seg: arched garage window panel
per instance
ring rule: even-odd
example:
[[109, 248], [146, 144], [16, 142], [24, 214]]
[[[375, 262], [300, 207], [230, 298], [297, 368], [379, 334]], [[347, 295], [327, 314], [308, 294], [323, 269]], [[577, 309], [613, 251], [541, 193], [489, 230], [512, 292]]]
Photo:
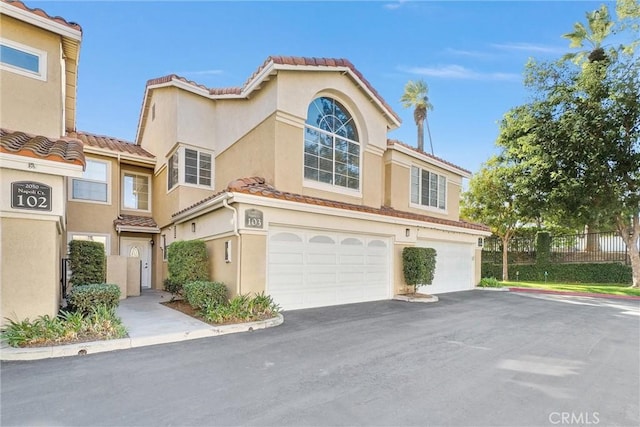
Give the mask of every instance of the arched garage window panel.
[[380, 240], [373, 240], [369, 242], [368, 247], [373, 248], [386, 248], [387, 246], [385, 242]]
[[335, 244], [336, 242], [331, 238], [327, 236], [318, 235], [309, 239], [309, 242], [312, 243], [331, 244]]
[[343, 245], [356, 246], [361, 246], [364, 244], [359, 239], [353, 238], [347, 238], [343, 240], [342, 240], [341, 244]]
[[302, 239], [298, 236], [292, 233], [288, 233], [284, 232], [283, 233], [279, 233], [274, 235], [271, 237], [271, 241], [276, 242], [298, 242], [298, 243], [302, 242]]
[[352, 117], [343, 105], [334, 99], [327, 97], [318, 97], [309, 105], [305, 127], [304, 156], [304, 175], [305, 179], [355, 190], [360, 190], [360, 146], [358, 132]]

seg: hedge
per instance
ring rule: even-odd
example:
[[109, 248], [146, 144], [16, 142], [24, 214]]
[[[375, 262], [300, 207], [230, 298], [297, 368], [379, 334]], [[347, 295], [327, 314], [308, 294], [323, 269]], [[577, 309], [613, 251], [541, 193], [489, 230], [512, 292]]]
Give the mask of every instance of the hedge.
[[110, 309], [114, 309], [119, 305], [120, 290], [118, 286], [114, 284], [103, 284], [74, 285], [67, 298], [69, 304], [73, 310], [85, 314], [91, 313], [92, 308], [102, 305]]
[[96, 283], [104, 283], [106, 272], [106, 262], [105, 249], [103, 244], [99, 242], [76, 240], [69, 241], [69, 266], [72, 272], [70, 282], [74, 285], [80, 285]]
[[183, 285], [184, 295], [187, 301], [193, 308], [205, 310], [209, 308], [213, 308], [226, 302], [228, 298], [226, 286], [222, 282], [196, 281]]
[[168, 246], [168, 281], [172, 286], [175, 291], [174, 293], [179, 293], [186, 283], [197, 281], [208, 281], [209, 279], [207, 250], [205, 242], [200, 240], [192, 240], [190, 241], [175, 241]]
[[[521, 265], [509, 265], [509, 280], [536, 281], [545, 281], [545, 272], [547, 272], [546, 280], [550, 282], [589, 283], [615, 283], [630, 284], [632, 281], [632, 271], [630, 266], [617, 263], [578, 263], [574, 264]], [[482, 277], [502, 277], [502, 264], [482, 263]]]

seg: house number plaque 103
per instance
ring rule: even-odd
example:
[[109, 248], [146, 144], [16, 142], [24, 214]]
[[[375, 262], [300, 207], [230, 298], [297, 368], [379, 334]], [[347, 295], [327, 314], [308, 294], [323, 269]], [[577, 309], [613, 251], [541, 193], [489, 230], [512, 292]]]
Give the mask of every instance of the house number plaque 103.
[[51, 187], [42, 183], [22, 181], [23, 182], [13, 182], [11, 185], [12, 190], [11, 207], [17, 209], [23, 209], [43, 211], [51, 211]]
[[255, 209], [250, 209], [245, 211], [245, 227], [250, 228], [254, 228], [263, 229], [263, 212], [259, 210]]

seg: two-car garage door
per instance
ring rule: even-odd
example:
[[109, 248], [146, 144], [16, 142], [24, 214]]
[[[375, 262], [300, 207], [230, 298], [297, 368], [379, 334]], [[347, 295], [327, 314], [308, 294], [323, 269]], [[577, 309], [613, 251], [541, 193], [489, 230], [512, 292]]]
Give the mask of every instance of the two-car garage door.
[[269, 233], [268, 248], [268, 271], [267, 292], [285, 310], [315, 307], [387, 299], [391, 297], [390, 273], [391, 256], [391, 241], [387, 238], [344, 233], [282, 228], [272, 228]]

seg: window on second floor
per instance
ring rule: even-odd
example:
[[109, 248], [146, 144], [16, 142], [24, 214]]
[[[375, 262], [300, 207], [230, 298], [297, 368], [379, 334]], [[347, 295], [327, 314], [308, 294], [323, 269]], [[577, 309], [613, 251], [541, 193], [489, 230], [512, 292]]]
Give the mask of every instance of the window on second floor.
[[29, 47], [19, 43], [4, 39], [0, 39], [0, 68], [15, 73], [41, 80], [46, 80], [46, 67], [47, 53], [43, 51]]
[[213, 167], [212, 158], [212, 154], [194, 149], [184, 148], [179, 148], [168, 158], [168, 190], [170, 190], [179, 184], [187, 184], [208, 187], [212, 187], [212, 171]]
[[125, 209], [149, 211], [150, 209], [150, 175], [142, 174], [137, 174], [130, 172], [124, 172], [122, 180], [122, 208]]
[[411, 204], [434, 208], [442, 210], [446, 210], [446, 177], [415, 166], [411, 168]]
[[344, 107], [336, 100], [326, 97], [321, 97], [314, 100], [309, 106], [305, 128], [304, 151], [304, 180], [314, 181], [351, 190], [360, 190], [360, 144], [358, 140], [358, 133], [352, 117]]
[[71, 199], [75, 200], [108, 203], [109, 201], [108, 189], [109, 175], [109, 166], [107, 162], [97, 160], [87, 159], [85, 170], [81, 178], [73, 178], [71, 182]]

